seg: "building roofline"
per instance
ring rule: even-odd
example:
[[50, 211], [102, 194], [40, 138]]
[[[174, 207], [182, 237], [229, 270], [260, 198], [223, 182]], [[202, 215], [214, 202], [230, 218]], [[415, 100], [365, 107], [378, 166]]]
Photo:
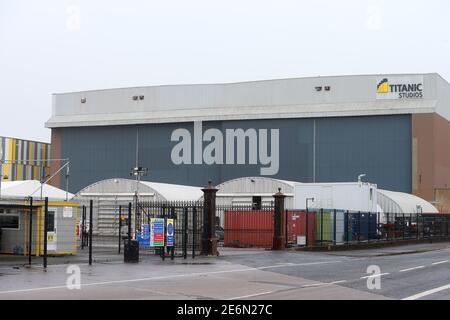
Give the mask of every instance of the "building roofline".
[[75, 91], [54, 93], [52, 95], [54, 96], [70, 94], [88, 93], [109, 91], [129, 89], [158, 88], [168, 87], [189, 86], [205, 86], [228, 85], [246, 84], [255, 83], [289, 80], [312, 79], [326, 79], [335, 78], [358, 77], [388, 76], [402, 76], [425, 75], [436, 75], [448, 83], [450, 83], [439, 74], [440, 73], [435, 72], [429, 73], [399, 73], [387, 74], [383, 73], [375, 74], [354, 74], [338, 75], [316, 76], [300, 77], [278, 78], [264, 79], [243, 81], [229, 82], [200, 83], [168, 84], [153, 85], [141, 86], [121, 87], [111, 88], [95, 89]]

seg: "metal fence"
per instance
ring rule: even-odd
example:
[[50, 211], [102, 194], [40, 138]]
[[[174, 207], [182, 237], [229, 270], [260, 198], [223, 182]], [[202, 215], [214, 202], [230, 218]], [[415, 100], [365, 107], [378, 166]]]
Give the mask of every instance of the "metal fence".
[[286, 210], [285, 218], [286, 226], [285, 231], [287, 245], [302, 245], [315, 246], [357, 244], [386, 241], [391, 242], [406, 240], [439, 239], [449, 238], [450, 220], [450, 214], [434, 214], [412, 213], [405, 214], [391, 213], [379, 213], [357, 212], [322, 209], [308, 212], [301, 210]]
[[139, 251], [141, 257], [158, 254], [163, 258], [168, 255], [171, 259], [178, 257], [186, 258], [189, 256], [194, 257], [202, 252], [203, 222], [203, 202], [189, 201], [150, 201], [148, 202], [138, 202], [137, 209], [136, 231], [138, 239], [143, 232], [145, 228], [150, 228], [152, 219], [163, 219], [166, 227], [168, 218], [173, 220], [173, 246], [169, 246], [164, 242], [163, 246], [157, 247], [151, 246], [144, 242], [139, 243]]

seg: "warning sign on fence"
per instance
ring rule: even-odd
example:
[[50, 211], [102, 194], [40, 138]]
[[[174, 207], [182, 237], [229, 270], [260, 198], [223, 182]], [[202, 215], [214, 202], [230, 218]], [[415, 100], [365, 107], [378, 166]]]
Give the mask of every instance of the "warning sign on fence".
[[166, 244], [169, 248], [170, 247], [174, 246], [174, 219], [167, 219], [167, 242]]
[[153, 218], [151, 219], [150, 228], [150, 246], [155, 247], [160, 247], [164, 246], [165, 234], [165, 222], [163, 218]]
[[138, 240], [140, 246], [145, 247], [151, 246], [150, 245], [150, 228], [149, 224], [142, 224], [142, 232], [139, 232], [137, 236], [137, 240]]

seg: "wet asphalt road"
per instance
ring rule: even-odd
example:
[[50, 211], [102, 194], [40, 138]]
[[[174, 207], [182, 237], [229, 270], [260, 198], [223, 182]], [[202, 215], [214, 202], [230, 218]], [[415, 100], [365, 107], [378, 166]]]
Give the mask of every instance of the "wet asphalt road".
[[[448, 285], [448, 288], [438, 292], [424, 296], [423, 299], [441, 299], [450, 300], [450, 247], [434, 251], [395, 255], [351, 257], [340, 254], [307, 253], [309, 254], [267, 252], [263, 254], [234, 257], [229, 257], [230, 262], [234, 260], [245, 265], [257, 268], [275, 262], [288, 265], [270, 270], [273, 272], [295, 277], [300, 277], [326, 284], [334, 283], [340, 286], [377, 294], [388, 298], [397, 299], [413, 298], [422, 299], [418, 297], [411, 296]], [[368, 273], [368, 266], [375, 266], [379, 268], [381, 274], [380, 279], [380, 289], [368, 289], [367, 282], [375, 283], [376, 276], [368, 277], [374, 273]], [[315, 264], [307, 266], [296, 266], [297, 263], [325, 262], [321, 264]], [[294, 264], [289, 267], [289, 263]]]
[[[39, 265], [32, 268], [11, 268], [4, 261], [0, 266], [0, 299], [214, 299], [393, 299], [450, 299], [450, 244], [441, 244], [431, 251], [416, 252], [414, 245], [410, 251], [399, 249], [386, 252], [382, 250], [374, 251], [331, 253], [291, 252], [279, 252], [259, 250], [243, 250], [223, 249], [221, 257], [202, 257], [184, 260], [180, 259], [162, 261], [156, 258], [147, 260], [137, 264], [122, 264], [119, 259], [109, 263], [97, 263], [92, 266], [77, 264], [81, 269], [81, 290], [70, 290], [65, 286], [68, 278], [67, 264], [50, 265], [46, 273]], [[369, 266], [376, 266], [381, 271], [381, 276], [366, 272]], [[371, 284], [380, 284], [380, 288], [368, 289], [367, 282]], [[417, 245], [418, 250], [424, 246]]]

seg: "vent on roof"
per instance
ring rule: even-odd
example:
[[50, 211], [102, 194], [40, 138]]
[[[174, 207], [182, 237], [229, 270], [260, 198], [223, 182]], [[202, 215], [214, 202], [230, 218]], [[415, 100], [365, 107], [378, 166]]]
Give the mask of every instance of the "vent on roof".
[[144, 98], [144, 95], [140, 95], [139, 98], [139, 100], [144, 100], [145, 96]]
[[82, 104], [86, 103], [87, 99], [85, 98], [81, 98], [81, 103], [84, 103]]
[[316, 88], [315, 86], [316, 91], [320, 92], [321, 90], [322, 92], [322, 87], [321, 86], [317, 86]]
[[325, 91], [331, 91], [331, 87], [329, 86], [325, 86]]
[[131, 98], [135, 101], [139, 100], [138, 99], [138, 96], [134, 96]]

